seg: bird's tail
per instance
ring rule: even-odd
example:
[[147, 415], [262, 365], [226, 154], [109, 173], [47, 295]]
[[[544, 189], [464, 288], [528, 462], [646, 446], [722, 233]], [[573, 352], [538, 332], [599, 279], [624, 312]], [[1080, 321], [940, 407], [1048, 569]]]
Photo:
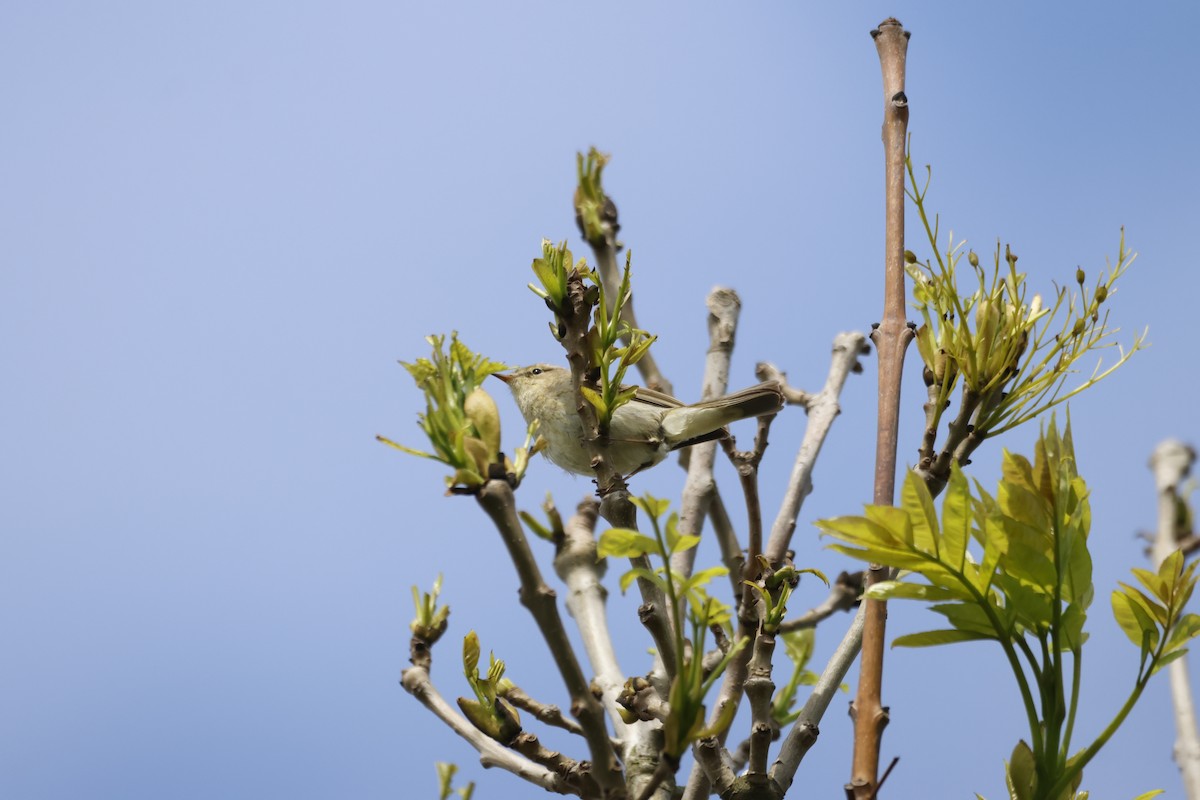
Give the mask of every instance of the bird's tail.
[[722, 437], [726, 425], [744, 419], [777, 413], [785, 402], [779, 382], [769, 381], [716, 399], [670, 410], [663, 416], [662, 425], [665, 440], [671, 448], [675, 449]]

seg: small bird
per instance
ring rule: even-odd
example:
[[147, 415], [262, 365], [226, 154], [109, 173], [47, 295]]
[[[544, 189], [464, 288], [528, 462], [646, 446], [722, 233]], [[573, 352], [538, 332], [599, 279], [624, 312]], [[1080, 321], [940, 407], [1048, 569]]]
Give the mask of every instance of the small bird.
[[[614, 470], [625, 477], [661, 462], [670, 451], [727, 436], [724, 426], [743, 419], [777, 413], [785, 401], [778, 382], [770, 381], [715, 399], [687, 406], [667, 394], [640, 387], [631, 401], [617, 408], [612, 417], [604, 452]], [[546, 441], [545, 453], [549, 460], [571, 473], [593, 475], [592, 461], [584, 442], [585, 433], [577, 411], [570, 370], [557, 366], [538, 364], [495, 376], [509, 385], [516, 403], [527, 422], [540, 421], [539, 433]]]

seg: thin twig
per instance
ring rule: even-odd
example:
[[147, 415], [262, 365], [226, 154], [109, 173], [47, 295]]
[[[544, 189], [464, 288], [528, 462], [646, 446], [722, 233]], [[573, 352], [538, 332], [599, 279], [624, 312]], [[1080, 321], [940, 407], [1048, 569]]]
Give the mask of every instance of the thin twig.
[[480, 755], [480, 762], [485, 767], [499, 767], [549, 791], [561, 794], [579, 794], [578, 790], [573, 790], [561, 776], [503, 747], [477, 729], [454, 709], [439, 693], [430, 680], [428, 671], [422, 666], [415, 666], [404, 671], [401, 682], [405, 689], [457, 734], [468, 742]]

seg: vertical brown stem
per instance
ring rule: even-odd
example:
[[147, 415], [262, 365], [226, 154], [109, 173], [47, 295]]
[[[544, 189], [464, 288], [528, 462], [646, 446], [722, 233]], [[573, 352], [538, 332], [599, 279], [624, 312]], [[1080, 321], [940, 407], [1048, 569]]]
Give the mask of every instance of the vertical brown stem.
[[[879, 356], [879, 398], [876, 459], [874, 478], [874, 503], [890, 505], [894, 500], [899, 407], [904, 352], [913, 335], [905, 320], [904, 252], [905, 152], [908, 112], [905, 91], [905, 60], [909, 35], [897, 19], [888, 18], [872, 33], [881, 63], [884, 93], [884, 118], [882, 134], [885, 153], [886, 218], [884, 315], [871, 335]], [[846, 788], [848, 797], [863, 800], [873, 797], [877, 788], [880, 742], [889, 715], [881, 702], [886, 603], [868, 599], [865, 614], [859, 684], [852, 710], [855, 724], [855, 739], [851, 781]], [[888, 578], [887, 568], [872, 563], [867, 574], [867, 586]]]

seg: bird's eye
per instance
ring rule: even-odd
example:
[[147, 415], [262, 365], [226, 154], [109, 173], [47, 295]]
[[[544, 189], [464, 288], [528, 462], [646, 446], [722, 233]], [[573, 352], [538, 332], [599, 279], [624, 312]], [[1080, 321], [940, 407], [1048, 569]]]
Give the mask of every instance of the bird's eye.
[[542, 374], [543, 370], [539, 368], [534, 368], [530, 371], [532, 375], [538, 375]]

